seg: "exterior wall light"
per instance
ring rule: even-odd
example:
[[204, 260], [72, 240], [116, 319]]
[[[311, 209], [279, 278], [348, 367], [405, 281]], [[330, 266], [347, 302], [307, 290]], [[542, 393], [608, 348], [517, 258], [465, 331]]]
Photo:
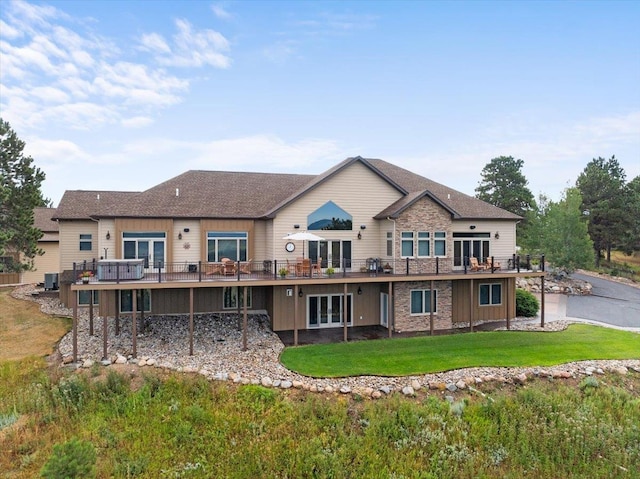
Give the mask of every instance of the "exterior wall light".
[[362, 295], [362, 290], [360, 286], [359, 286], [357, 290], [357, 294], [360, 295]]
[[179, 240], [182, 240], [182, 232], [179, 232], [178, 237]]
[[303, 296], [303, 290], [300, 288], [298, 292], [298, 295], [301, 299]]
[[499, 232], [496, 232], [494, 236], [494, 237], [496, 240], [500, 238], [500, 236]]
[[110, 232], [109, 230], [106, 234], [106, 240], [110, 240], [111, 237]]
[[357, 237], [358, 240], [361, 240], [362, 239], [362, 235], [361, 232], [358, 232]]
[[300, 227], [300, 225], [298, 224], [294, 224], [294, 229], [299, 229]]

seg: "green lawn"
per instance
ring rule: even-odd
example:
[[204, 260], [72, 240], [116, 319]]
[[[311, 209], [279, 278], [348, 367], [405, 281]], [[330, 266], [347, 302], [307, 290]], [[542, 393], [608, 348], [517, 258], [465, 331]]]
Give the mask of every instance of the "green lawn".
[[589, 325], [575, 324], [564, 331], [551, 333], [512, 331], [483, 332], [442, 336], [363, 341], [294, 347], [287, 348], [281, 355], [281, 362], [288, 368], [306, 376], [319, 377], [343, 377], [361, 375], [392, 376], [416, 375], [470, 367], [505, 367], [550, 366], [579, 360], [602, 359], [631, 359], [640, 358], [640, 334]]

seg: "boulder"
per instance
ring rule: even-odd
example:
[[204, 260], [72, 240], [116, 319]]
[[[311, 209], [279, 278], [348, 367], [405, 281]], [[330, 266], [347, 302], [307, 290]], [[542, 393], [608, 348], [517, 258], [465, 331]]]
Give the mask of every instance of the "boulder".
[[270, 377], [266, 376], [261, 379], [261, 385], [265, 387], [272, 387], [273, 385], [273, 381]]
[[414, 396], [415, 394], [413, 387], [409, 386], [405, 386], [402, 390], [402, 394], [403, 394], [406, 396]]

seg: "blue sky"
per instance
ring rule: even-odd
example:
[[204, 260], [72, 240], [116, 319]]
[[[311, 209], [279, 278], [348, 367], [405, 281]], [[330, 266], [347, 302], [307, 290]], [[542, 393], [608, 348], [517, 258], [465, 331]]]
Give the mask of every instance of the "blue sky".
[[495, 156], [510, 155], [522, 159], [531, 192], [557, 199], [593, 157], [616, 155], [630, 180], [640, 172], [640, 2], [462, 2], [427, 2], [113, 1], [19, 2], [0, 0], [0, 114], [27, 144], [26, 151], [47, 174], [42, 192], [57, 204], [65, 189], [143, 190], [190, 169], [307, 173], [319, 173], [350, 156], [381, 158], [472, 195], [484, 166]]

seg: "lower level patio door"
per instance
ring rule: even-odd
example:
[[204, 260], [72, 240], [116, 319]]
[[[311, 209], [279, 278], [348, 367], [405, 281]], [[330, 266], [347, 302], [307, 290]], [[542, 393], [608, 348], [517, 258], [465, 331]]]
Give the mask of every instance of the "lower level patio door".
[[388, 293], [380, 293], [380, 325], [388, 329], [389, 310], [388, 305], [389, 307], [389, 297]]
[[[339, 327], [343, 326], [343, 294], [328, 295], [309, 295], [307, 298], [307, 320], [308, 328], [324, 328]], [[347, 325], [352, 325], [352, 294], [347, 294]]]

